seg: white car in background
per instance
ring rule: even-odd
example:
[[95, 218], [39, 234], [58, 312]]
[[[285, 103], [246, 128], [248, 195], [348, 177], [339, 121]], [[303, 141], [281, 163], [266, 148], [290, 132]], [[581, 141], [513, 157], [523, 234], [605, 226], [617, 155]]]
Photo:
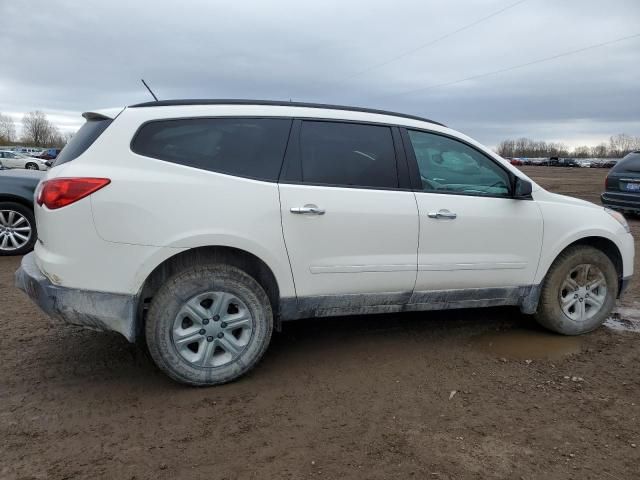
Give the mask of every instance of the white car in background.
[[2, 150], [0, 153], [0, 165], [6, 168], [20, 168], [34, 170], [46, 170], [50, 167], [47, 166], [46, 160], [25, 155], [14, 151]]
[[155, 363], [173, 379], [193, 385], [211, 385], [231, 381], [254, 367], [266, 350], [273, 330], [284, 320], [342, 315], [513, 305], [532, 315], [549, 330], [572, 336], [597, 329], [609, 315], [634, 270], [634, 240], [622, 215], [601, 206], [548, 192], [486, 147], [439, 123], [413, 116], [367, 109], [287, 102], [186, 100], [145, 103], [122, 109], [84, 113], [87, 122], [69, 142], [36, 190], [35, 216], [39, 235], [33, 252], [23, 258], [15, 283], [53, 318], [94, 329], [117, 331], [132, 342], [143, 336]]
[[35, 156], [40, 155], [43, 151], [44, 150], [39, 148], [25, 147], [16, 147], [11, 149], [12, 151], [28, 156]]

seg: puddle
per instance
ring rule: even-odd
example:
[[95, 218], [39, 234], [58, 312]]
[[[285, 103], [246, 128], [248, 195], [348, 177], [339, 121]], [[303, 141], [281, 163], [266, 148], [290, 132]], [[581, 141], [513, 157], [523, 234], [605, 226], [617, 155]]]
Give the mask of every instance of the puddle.
[[627, 307], [618, 307], [605, 322], [604, 325], [609, 328], [616, 331], [623, 331], [640, 333], [640, 309]]
[[472, 344], [479, 349], [492, 354], [497, 357], [522, 360], [535, 359], [547, 359], [552, 360], [561, 358], [568, 355], [580, 353], [582, 342], [581, 337], [563, 336], [542, 331], [516, 330], [507, 330], [505, 331], [493, 331], [484, 333], [472, 339]]

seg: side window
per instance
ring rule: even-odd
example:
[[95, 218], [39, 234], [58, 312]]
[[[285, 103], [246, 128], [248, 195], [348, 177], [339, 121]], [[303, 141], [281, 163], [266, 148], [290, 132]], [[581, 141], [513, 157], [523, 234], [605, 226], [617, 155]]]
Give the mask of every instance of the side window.
[[510, 196], [510, 178], [507, 172], [486, 156], [463, 143], [445, 136], [419, 131], [409, 130], [408, 132], [415, 154], [422, 183], [423, 191], [444, 193], [451, 192], [471, 195]]
[[397, 168], [392, 134], [390, 127], [363, 124], [317, 121], [302, 121], [300, 141], [302, 180], [306, 183], [359, 187], [384, 188], [398, 188]]
[[199, 118], [197, 119], [185, 119], [153, 121], [142, 126], [132, 141], [131, 150], [138, 154], [174, 163], [201, 169], [269, 181], [277, 181], [282, 163], [291, 124], [291, 119], [245, 118]]

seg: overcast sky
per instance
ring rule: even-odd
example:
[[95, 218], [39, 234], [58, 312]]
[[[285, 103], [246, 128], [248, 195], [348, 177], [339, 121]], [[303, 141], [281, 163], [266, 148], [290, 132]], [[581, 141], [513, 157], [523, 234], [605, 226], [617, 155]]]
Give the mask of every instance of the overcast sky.
[[20, 120], [24, 112], [40, 108], [63, 130], [76, 130], [82, 122], [80, 112], [103, 107], [122, 106], [151, 99], [138, 80], [145, 77], [160, 98], [242, 98], [279, 99], [342, 104], [389, 109], [434, 118], [492, 147], [502, 139], [522, 136], [574, 145], [596, 144], [621, 131], [640, 136], [640, 36], [547, 61], [490, 75], [486, 74], [640, 33], [640, 0], [457, 0], [357, 0], [288, 1], [144, 0], [75, 1], [67, 0], [0, 0], [0, 111]]

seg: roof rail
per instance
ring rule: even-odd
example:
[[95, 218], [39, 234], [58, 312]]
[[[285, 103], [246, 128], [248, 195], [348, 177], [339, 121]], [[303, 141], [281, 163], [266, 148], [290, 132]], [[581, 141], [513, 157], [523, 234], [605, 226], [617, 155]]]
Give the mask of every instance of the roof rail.
[[259, 100], [231, 99], [176, 99], [174, 100], [166, 100], [145, 102], [132, 105], [128, 108], [196, 105], [256, 105], [285, 106], [339, 110], [387, 115], [427, 122], [442, 126], [446, 126], [441, 123], [425, 118], [417, 116], [382, 110], [360, 107], [355, 107], [325, 104], [298, 102]]

